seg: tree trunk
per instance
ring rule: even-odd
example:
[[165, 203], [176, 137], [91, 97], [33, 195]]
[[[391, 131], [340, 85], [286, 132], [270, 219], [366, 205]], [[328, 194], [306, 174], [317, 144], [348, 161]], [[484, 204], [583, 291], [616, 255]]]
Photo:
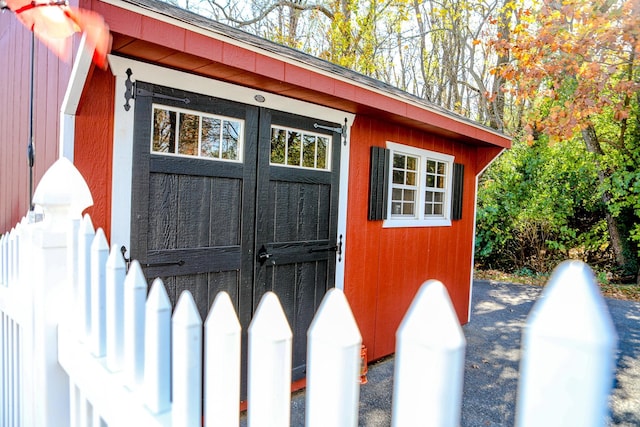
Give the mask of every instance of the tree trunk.
[[[627, 258], [624, 252], [624, 245], [619, 226], [618, 219], [611, 214], [608, 208], [611, 197], [609, 191], [604, 191], [602, 195], [602, 200], [605, 205], [605, 213], [611, 246], [613, 250], [618, 267], [627, 267], [630, 261]], [[600, 157], [604, 154], [599, 142], [595, 129], [591, 124], [581, 132], [587, 149], [586, 150], [596, 155], [596, 161], [597, 173], [600, 184], [604, 183], [607, 177], [606, 171], [602, 167], [600, 163]]]
[[[489, 103], [488, 110], [490, 120], [489, 125], [493, 129], [504, 130], [505, 95], [502, 89], [504, 79], [498, 71], [494, 75], [491, 92], [492, 99]], [[510, 24], [513, 9], [504, 5], [500, 13], [498, 20], [498, 31], [502, 34], [502, 38], [506, 40], [510, 38]], [[497, 55], [495, 67], [498, 70], [505, 65], [509, 63], [510, 59], [509, 51], [505, 50]]]

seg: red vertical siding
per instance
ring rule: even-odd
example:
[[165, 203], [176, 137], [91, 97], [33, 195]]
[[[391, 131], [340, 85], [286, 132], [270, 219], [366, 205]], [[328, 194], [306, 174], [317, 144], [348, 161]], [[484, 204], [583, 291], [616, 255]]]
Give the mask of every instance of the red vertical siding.
[[[461, 323], [467, 322], [473, 234], [473, 217], [476, 164], [474, 147], [422, 132], [391, 125], [358, 115], [352, 128], [351, 143], [349, 198], [347, 224], [345, 283], [345, 292], [350, 302], [371, 357], [380, 358], [395, 351], [395, 331], [419, 287], [426, 279], [438, 279], [446, 285]], [[369, 173], [370, 146], [385, 146], [386, 140], [454, 155], [456, 163], [465, 164], [465, 174], [463, 208], [463, 219], [452, 223], [451, 227], [382, 228], [382, 221], [367, 221]]]
[[106, 235], [110, 237], [111, 221], [111, 198], [112, 176], [113, 140], [113, 112], [114, 106], [115, 80], [110, 71], [104, 71], [94, 68], [88, 77], [76, 117], [74, 156], [74, 163], [87, 182], [91, 191], [95, 203], [85, 211], [91, 216], [95, 228], [102, 227]]
[[28, 34], [10, 13], [2, 13], [0, 17], [0, 29], [2, 33], [0, 40], [0, 73], [3, 77], [3, 83], [0, 87], [0, 101], [3, 107], [0, 117], [0, 194], [2, 194], [2, 203], [0, 207], [0, 232], [8, 231], [26, 212], [28, 207], [27, 197], [28, 191], [26, 176], [28, 169], [26, 165], [26, 153], [28, 125], [28, 104], [20, 100], [27, 99], [29, 91], [28, 81], [28, 66], [27, 57], [21, 54], [22, 50], [29, 48]]
[[[2, 13], [0, 17], [0, 73], [3, 77], [3, 83], [0, 87], [0, 100], [1, 104], [0, 129], [0, 233], [9, 230], [27, 213], [29, 206], [29, 171], [26, 154], [29, 128], [30, 76], [30, 55], [31, 33], [21, 25], [12, 13]], [[58, 157], [59, 112], [71, 69], [71, 63], [62, 62], [41, 43], [37, 39], [35, 44], [34, 127], [34, 137], [36, 153], [34, 172], [34, 190], [44, 173]]]

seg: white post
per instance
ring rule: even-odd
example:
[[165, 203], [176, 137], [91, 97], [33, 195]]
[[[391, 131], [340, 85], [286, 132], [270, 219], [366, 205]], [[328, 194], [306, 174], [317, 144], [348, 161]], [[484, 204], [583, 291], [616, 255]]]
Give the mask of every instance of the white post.
[[44, 221], [38, 224], [34, 230], [34, 269], [32, 276], [34, 285], [33, 296], [34, 305], [33, 380], [33, 405], [25, 410], [34, 410], [34, 424], [40, 426], [69, 426], [69, 382], [67, 376], [58, 363], [58, 350], [57, 333], [58, 323], [63, 313], [71, 309], [73, 302], [66, 299], [65, 282], [67, 278], [66, 263], [67, 259], [66, 252], [68, 221], [92, 203], [86, 183], [75, 167], [66, 158], [55, 162], [43, 176], [34, 194], [33, 202], [44, 209]]
[[107, 358], [106, 360], [107, 368], [113, 372], [119, 372], [122, 368], [124, 357], [124, 284], [126, 273], [126, 266], [122, 255], [117, 245], [112, 246], [106, 265], [106, 325]]
[[144, 367], [144, 340], [145, 318], [145, 304], [147, 289], [147, 283], [141, 268], [138, 262], [134, 260], [131, 264], [128, 274], [126, 276], [124, 286], [124, 325], [126, 325], [124, 332], [124, 369], [126, 381], [128, 386], [131, 390], [135, 390], [142, 383]]
[[343, 427], [356, 427], [358, 423], [361, 360], [360, 355], [362, 339], [354, 317], [343, 292], [334, 288], [327, 292], [308, 330], [306, 420], [306, 427], [322, 427], [326, 426]]
[[405, 316], [397, 332], [396, 352], [392, 412], [392, 426], [399, 427], [411, 425], [438, 426], [459, 426], [460, 418], [466, 341], [447, 291], [441, 281], [429, 280], [422, 285]]
[[157, 414], [170, 410], [171, 381], [171, 305], [162, 280], [157, 277], [153, 283], [146, 302], [145, 326], [144, 377], [143, 394], [146, 405], [153, 414]]
[[202, 393], [201, 389], [202, 383], [202, 321], [190, 291], [184, 291], [180, 296], [172, 320], [172, 372], [173, 390], [172, 421], [174, 426], [193, 427], [202, 425]]
[[263, 296], [257, 308], [248, 330], [248, 427], [255, 427], [266, 426], [273, 427], [288, 427], [290, 423], [290, 399], [292, 356], [292, 333], [281, 305], [275, 293], [267, 292]]
[[239, 423], [241, 341], [241, 326], [229, 295], [225, 292], [219, 292], [216, 297], [205, 322], [205, 415], [205, 427], [237, 427]]
[[108, 257], [109, 247], [103, 229], [99, 228], [94, 237], [91, 247], [91, 319], [92, 328], [90, 341], [92, 354], [97, 357], [104, 357], [106, 350], [106, 265]]
[[523, 336], [522, 356], [516, 415], [516, 424], [520, 427], [576, 426], [587, 427], [605, 426], [608, 409], [608, 398], [613, 382], [617, 337], [611, 317], [597, 286], [593, 273], [587, 265], [578, 261], [565, 261], [557, 267], [542, 294], [530, 313]]

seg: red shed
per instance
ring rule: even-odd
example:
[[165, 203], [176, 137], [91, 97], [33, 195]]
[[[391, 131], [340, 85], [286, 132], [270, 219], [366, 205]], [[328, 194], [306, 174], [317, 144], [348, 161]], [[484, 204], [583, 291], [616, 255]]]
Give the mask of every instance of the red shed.
[[[76, 43], [73, 68], [37, 44], [35, 98], [36, 181], [59, 155], [70, 158], [87, 180], [96, 203], [88, 210], [96, 227], [103, 227], [113, 244], [124, 245], [131, 257], [140, 260], [148, 278], [163, 277], [172, 301], [185, 289], [192, 291], [203, 317], [217, 292], [225, 289], [235, 302], [242, 324], [246, 327], [262, 293], [271, 289], [279, 295], [294, 331], [294, 379], [304, 376], [306, 329], [327, 288], [342, 287], [348, 298], [372, 360], [394, 352], [395, 330], [421, 282], [433, 277], [447, 286], [461, 323], [468, 322], [472, 275], [477, 177], [502, 150], [510, 146], [510, 138], [387, 85], [315, 58], [153, 0], [86, 0], [77, 5], [101, 13], [112, 30], [113, 48], [106, 72], [91, 66], [91, 54]], [[6, 80], [2, 88], [0, 191], [0, 230], [6, 230], [28, 210], [26, 141], [29, 94], [29, 35], [10, 14], [0, 15], [0, 68]]]

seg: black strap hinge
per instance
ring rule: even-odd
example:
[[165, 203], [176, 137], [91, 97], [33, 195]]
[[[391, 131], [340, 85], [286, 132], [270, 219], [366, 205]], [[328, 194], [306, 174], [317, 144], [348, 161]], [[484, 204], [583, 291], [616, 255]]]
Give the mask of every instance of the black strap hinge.
[[345, 117], [345, 123], [343, 126], [333, 127], [317, 124], [319, 123], [314, 123], [313, 127], [317, 129], [327, 130], [342, 135], [342, 140], [344, 145], [346, 146], [347, 142], [347, 120]]
[[143, 96], [149, 96], [155, 98], [174, 101], [181, 102], [185, 104], [190, 104], [191, 100], [187, 98], [173, 97], [173, 96], [156, 93], [137, 87], [136, 82], [132, 81], [131, 77], [133, 72], [129, 67], [126, 71], [127, 78], [125, 81], [125, 94], [124, 92], [125, 102], [124, 107], [125, 111], [129, 111], [131, 107], [130, 102], [131, 99], [135, 99], [138, 95]]
[[135, 92], [136, 98], [139, 94], [139, 96], [147, 96], [159, 99], [181, 102], [185, 104], [188, 104], [192, 101], [188, 98], [183, 98], [166, 95], [157, 93], [144, 89], [136, 87]]

